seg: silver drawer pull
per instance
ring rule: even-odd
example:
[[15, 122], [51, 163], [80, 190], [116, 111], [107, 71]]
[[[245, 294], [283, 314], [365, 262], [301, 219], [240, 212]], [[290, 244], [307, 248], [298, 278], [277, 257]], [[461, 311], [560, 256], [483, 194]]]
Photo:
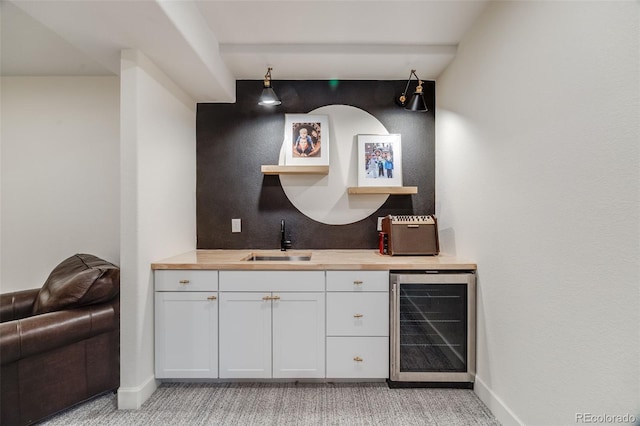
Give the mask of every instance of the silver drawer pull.
[[178, 282], [181, 284], [189, 284], [190, 282], [189, 280], [185, 279], [181, 280]]
[[358, 319], [363, 317], [363, 314], [354, 314], [353, 317]]
[[363, 359], [361, 357], [357, 356], [353, 358], [354, 361], [359, 362], [363, 362]]
[[355, 285], [362, 285], [363, 283], [363, 281], [359, 280], [354, 280], [353, 283]]

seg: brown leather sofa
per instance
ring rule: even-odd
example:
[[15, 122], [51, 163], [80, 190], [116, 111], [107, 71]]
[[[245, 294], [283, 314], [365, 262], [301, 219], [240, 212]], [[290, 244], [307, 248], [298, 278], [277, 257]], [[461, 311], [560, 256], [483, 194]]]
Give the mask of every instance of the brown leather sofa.
[[0, 295], [0, 348], [1, 368], [0, 385], [1, 391], [0, 422], [3, 426], [31, 424], [55, 413], [109, 391], [116, 391], [120, 382], [120, 314], [119, 301], [120, 271], [118, 267], [93, 255], [77, 254], [57, 265], [41, 289], [28, 290]]

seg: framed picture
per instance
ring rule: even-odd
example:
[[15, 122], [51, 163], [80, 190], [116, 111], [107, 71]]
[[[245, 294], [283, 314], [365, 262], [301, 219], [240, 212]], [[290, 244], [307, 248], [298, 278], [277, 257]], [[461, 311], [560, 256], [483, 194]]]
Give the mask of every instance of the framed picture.
[[285, 165], [308, 165], [312, 166], [325, 165], [329, 165], [329, 131], [328, 116], [322, 115], [296, 114], [285, 114], [284, 142], [285, 160]]
[[357, 135], [358, 151], [358, 186], [363, 187], [379, 186], [383, 187], [388, 186], [402, 186], [402, 169], [401, 134], [378, 135], [360, 134]]

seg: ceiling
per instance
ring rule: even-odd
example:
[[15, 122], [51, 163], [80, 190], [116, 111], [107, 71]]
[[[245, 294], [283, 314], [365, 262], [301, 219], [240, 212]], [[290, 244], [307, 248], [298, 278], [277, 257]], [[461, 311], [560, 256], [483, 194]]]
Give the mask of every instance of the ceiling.
[[487, 5], [489, 0], [457, 1], [439, 1], [299, 0], [295, 1], [245, 0], [222, 1], [212, 0], [1, 0], [1, 72], [3, 76], [20, 75], [118, 75], [120, 71], [120, 52], [124, 49], [140, 50], [198, 102], [235, 102], [235, 79], [262, 80], [268, 66], [273, 67], [273, 80], [353, 79], [364, 80], [406, 79], [413, 68], [421, 79], [434, 80], [446, 67], [455, 55], [459, 42]]

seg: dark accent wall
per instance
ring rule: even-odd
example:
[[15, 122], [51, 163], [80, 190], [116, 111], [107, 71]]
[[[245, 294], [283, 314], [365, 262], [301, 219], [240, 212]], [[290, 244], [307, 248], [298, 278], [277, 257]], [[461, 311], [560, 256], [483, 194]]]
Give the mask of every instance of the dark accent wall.
[[[425, 97], [429, 111], [425, 113], [407, 112], [394, 101], [405, 89], [406, 81], [274, 81], [273, 86], [282, 101], [282, 105], [268, 108], [256, 105], [262, 89], [262, 80], [237, 81], [237, 100], [236, 104], [198, 103], [196, 129], [197, 141], [197, 248], [202, 249], [267, 249], [280, 248], [280, 219], [286, 219], [287, 235], [292, 240], [294, 249], [377, 248], [377, 217], [389, 214], [433, 214], [435, 210], [435, 81], [424, 82]], [[328, 225], [316, 222], [299, 212], [289, 201], [281, 187], [279, 177], [261, 174], [261, 165], [277, 164], [284, 135], [285, 113], [305, 113], [322, 106], [339, 104], [353, 106], [368, 112], [378, 119], [390, 133], [400, 133], [402, 138], [403, 185], [418, 187], [418, 195], [391, 195], [378, 211], [369, 217], [349, 225]], [[231, 233], [231, 218], [242, 218], [242, 233]]]

